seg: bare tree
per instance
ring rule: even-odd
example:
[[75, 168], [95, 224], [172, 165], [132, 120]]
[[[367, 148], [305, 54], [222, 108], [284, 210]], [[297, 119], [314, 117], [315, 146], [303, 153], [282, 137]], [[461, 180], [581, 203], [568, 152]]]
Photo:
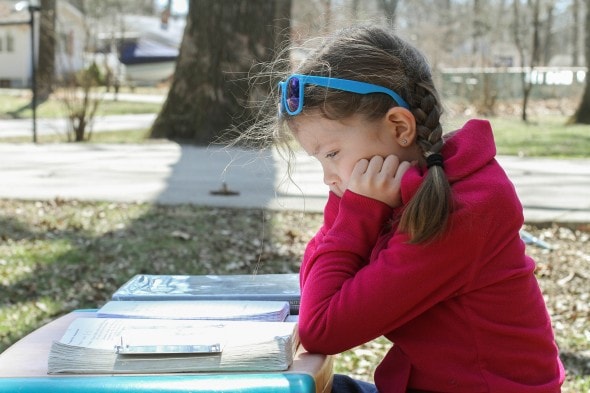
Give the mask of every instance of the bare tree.
[[[588, 71], [586, 74], [586, 85], [582, 99], [572, 119], [573, 123], [584, 124], [590, 124], [590, 77]], [[590, 0], [586, 0], [585, 32], [585, 53], [587, 70], [590, 70]]]
[[521, 75], [523, 98], [522, 105], [521, 119], [526, 122], [528, 119], [527, 109], [530, 96], [534, 83], [531, 77], [534, 70], [539, 64], [540, 50], [540, 14], [541, 0], [530, 0], [526, 9], [521, 9], [521, 4], [520, 0], [513, 0], [514, 19], [513, 24], [513, 33], [514, 41], [520, 56], [522, 72]]
[[572, 10], [573, 22], [571, 27], [572, 55], [572, 66], [579, 66], [579, 38], [580, 26], [579, 22], [580, 18], [579, 16], [580, 12], [580, 0], [573, 0], [572, 5]]
[[548, 65], [553, 55], [553, 33], [552, 35], [554, 17], [555, 5], [553, 2], [549, 2], [546, 6], [546, 19], [543, 25], [543, 31], [542, 56], [542, 65]]
[[214, 141], [233, 124], [247, 124], [252, 117], [248, 110], [249, 96], [248, 75], [254, 65], [272, 59], [278, 46], [288, 39], [290, 20], [291, 0], [228, 0], [221, 2], [217, 0], [190, 1], [188, 17], [172, 84], [166, 101], [151, 129], [151, 137], [186, 141], [198, 144], [208, 144]]
[[[83, 142], [91, 139], [93, 122], [102, 98], [98, 91], [101, 81], [101, 77], [99, 69], [95, 63], [87, 67], [79, 69], [73, 65], [81, 58], [67, 56], [60, 59], [66, 64], [61, 64], [64, 70], [69, 70], [55, 79], [55, 96], [61, 103], [64, 110], [67, 123], [66, 137], [69, 142]], [[87, 7], [87, 1], [83, 0], [77, 2], [83, 13], [83, 34], [81, 46], [87, 49], [92, 35], [89, 22], [90, 17]], [[58, 43], [55, 50], [60, 49]], [[78, 56], [84, 56], [81, 52]]]
[[62, 79], [60, 89], [56, 94], [65, 109], [68, 126], [66, 133], [68, 142], [81, 142], [90, 140], [92, 133], [92, 127], [95, 116], [102, 99], [98, 94], [97, 89], [99, 85], [98, 74], [98, 68], [94, 65], [75, 74], [71, 74]]

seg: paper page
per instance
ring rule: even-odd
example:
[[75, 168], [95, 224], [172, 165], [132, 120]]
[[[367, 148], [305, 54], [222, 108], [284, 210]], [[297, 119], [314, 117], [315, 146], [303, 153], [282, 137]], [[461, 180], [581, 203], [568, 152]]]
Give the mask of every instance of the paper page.
[[289, 313], [289, 302], [279, 301], [230, 301], [216, 300], [206, 301], [172, 300], [170, 301], [111, 301], [105, 304], [97, 313], [97, 317], [138, 318], [179, 319], [185, 319], [254, 320], [283, 321]]
[[147, 345], [148, 338], [152, 345], [166, 345], [172, 343], [171, 345], [179, 345], [183, 342], [190, 345], [199, 345], [203, 340], [205, 344], [234, 345], [242, 345], [251, 343], [272, 341], [281, 336], [292, 336], [295, 330], [295, 322], [263, 322], [229, 321], [170, 320], [135, 319], [93, 318], [78, 318], [72, 322], [61, 339], [60, 343], [74, 346], [115, 351], [121, 344], [122, 337], [134, 337], [136, 332], [143, 345]]

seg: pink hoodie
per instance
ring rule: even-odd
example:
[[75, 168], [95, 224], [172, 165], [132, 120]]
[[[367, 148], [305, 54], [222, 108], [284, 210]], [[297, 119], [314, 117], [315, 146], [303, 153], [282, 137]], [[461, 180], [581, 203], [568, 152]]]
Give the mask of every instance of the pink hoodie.
[[[414, 391], [431, 392], [559, 392], [564, 375], [546, 307], [534, 274], [534, 261], [525, 255], [525, 247], [518, 234], [523, 222], [522, 208], [511, 182], [494, 158], [496, 152], [490, 125], [486, 121], [472, 120], [446, 140], [443, 150], [444, 168], [451, 185], [455, 204], [445, 234], [428, 244], [407, 244], [408, 236], [398, 231], [395, 223], [404, 207], [394, 210], [381, 202], [346, 191], [341, 199], [331, 193], [325, 209], [324, 225], [307, 246], [300, 274], [302, 294], [299, 319], [299, 332], [302, 344], [308, 351], [329, 354], [339, 353], [383, 335], [395, 344], [375, 371], [375, 383], [381, 393]], [[402, 197], [404, 205], [414, 194], [425, 176], [421, 168], [413, 167], [403, 176]]]

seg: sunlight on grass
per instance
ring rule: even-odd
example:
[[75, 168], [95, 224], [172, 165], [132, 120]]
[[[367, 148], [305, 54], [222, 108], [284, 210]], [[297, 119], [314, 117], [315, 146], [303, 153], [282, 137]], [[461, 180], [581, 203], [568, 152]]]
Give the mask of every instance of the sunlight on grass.
[[[590, 392], [590, 377], [582, 377], [576, 376], [572, 382], [572, 390], [569, 391], [573, 393], [576, 392]], [[562, 391], [562, 393], [565, 393], [565, 391]]]
[[348, 375], [354, 378], [371, 382], [376, 367], [393, 344], [383, 336], [370, 342], [337, 355], [335, 358], [334, 372]]
[[25, 334], [34, 330], [42, 324], [49, 322], [53, 316], [57, 315], [63, 306], [49, 297], [41, 297], [36, 299], [14, 303], [7, 306], [0, 307], [0, 348], [4, 348]]
[[[526, 123], [515, 116], [502, 116], [489, 118], [493, 130], [498, 155], [513, 155], [525, 157], [582, 158], [588, 158], [590, 154], [590, 125], [567, 125], [568, 118], [564, 116], [552, 115], [544, 115]], [[447, 131], [457, 129], [469, 119], [462, 117], [458, 117], [446, 122]]]
[[[79, 143], [89, 143], [126, 144], [153, 143], [163, 142], [159, 139], [149, 139], [149, 130], [145, 129], [138, 129], [136, 130], [129, 130], [102, 132], [93, 132], [89, 141], [81, 142]], [[54, 143], [63, 143], [67, 141], [67, 136], [64, 134], [57, 133], [50, 135], [43, 134], [36, 137], [39, 144]], [[31, 136], [8, 137], [4, 138], [0, 137], [0, 143], [31, 143]]]
[[[51, 264], [54, 260], [56, 255], [62, 255], [72, 250], [72, 245], [67, 241], [63, 239], [55, 239], [23, 241], [14, 241], [8, 238], [0, 247], [0, 254], [7, 259], [0, 260], [0, 276], [2, 285], [11, 285], [36, 271], [38, 267], [47, 264]], [[10, 263], [6, 262], [9, 258]]]
[[590, 125], [566, 125], [567, 120], [566, 116], [544, 116], [540, 121], [528, 123], [524, 123], [517, 119], [510, 119], [499, 117], [491, 119], [493, 127], [499, 154], [509, 155], [530, 156], [565, 157], [588, 157], [590, 150]]
[[[103, 100], [99, 104], [96, 116], [112, 115], [158, 113], [163, 104], [155, 103]], [[0, 94], [0, 118], [10, 119], [11, 118], [32, 118], [32, 111], [28, 106], [30, 103], [30, 97], [22, 96], [13, 96]], [[50, 99], [38, 105], [36, 114], [38, 118], [57, 118], [65, 116], [66, 112], [63, 103], [55, 99]]]

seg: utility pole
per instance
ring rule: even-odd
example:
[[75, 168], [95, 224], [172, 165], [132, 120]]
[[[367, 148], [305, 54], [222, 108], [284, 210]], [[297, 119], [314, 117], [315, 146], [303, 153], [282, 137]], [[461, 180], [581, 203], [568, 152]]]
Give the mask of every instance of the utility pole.
[[32, 74], [31, 78], [32, 96], [32, 122], [33, 143], [37, 143], [37, 123], [36, 119], [37, 101], [37, 80], [35, 48], [35, 12], [42, 10], [39, 5], [35, 4], [37, 2], [29, 1], [28, 9], [30, 14], [31, 44], [31, 66]]
[[[30, 28], [31, 48], [31, 81], [32, 99], [31, 103], [32, 113], [32, 123], [33, 143], [37, 143], [37, 124], [36, 119], [37, 99], [36, 72], [35, 39], [35, 12], [41, 11], [41, 8], [36, 1], [32, 0], [26, 3], [27, 5], [30, 17], [28, 22], [24, 21], [6, 22], [0, 23], [0, 26], [23, 25], [28, 24]], [[17, 4], [16, 11], [20, 11], [25, 7], [20, 8], [18, 2]]]

